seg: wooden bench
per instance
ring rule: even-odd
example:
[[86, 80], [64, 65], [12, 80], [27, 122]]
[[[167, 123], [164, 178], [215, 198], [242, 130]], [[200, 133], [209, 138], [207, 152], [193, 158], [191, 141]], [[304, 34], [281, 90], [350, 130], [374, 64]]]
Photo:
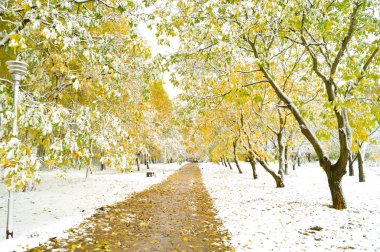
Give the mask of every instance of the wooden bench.
[[146, 177], [154, 177], [152, 176], [156, 177], [156, 176], [155, 172], [150, 171], [146, 173]]

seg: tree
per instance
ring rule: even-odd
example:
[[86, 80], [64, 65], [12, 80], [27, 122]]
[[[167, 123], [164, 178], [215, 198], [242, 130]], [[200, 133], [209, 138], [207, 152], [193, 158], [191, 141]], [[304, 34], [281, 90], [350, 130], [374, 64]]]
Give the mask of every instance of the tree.
[[[334, 209], [345, 209], [346, 205], [341, 186], [341, 180], [345, 173], [350, 154], [349, 115], [350, 107], [344, 103], [345, 99], [355, 96], [361, 91], [359, 87], [365, 82], [375, 83], [378, 79], [376, 68], [379, 46], [375, 27], [380, 21], [372, 16], [379, 1], [329, 2], [294, 1], [290, 2], [275, 1], [268, 2], [262, 1], [218, 4], [213, 2], [204, 3], [187, 1], [177, 1], [176, 6], [177, 10], [168, 22], [159, 19], [158, 33], [177, 34], [182, 41], [187, 41], [181, 47], [181, 51], [173, 62], [183, 68], [178, 70], [183, 78], [199, 80], [198, 88], [202, 88], [202, 82], [211, 91], [219, 84], [219, 92], [215, 96], [222, 96], [248, 86], [267, 85], [271, 87], [281, 101], [283, 105], [294, 117], [300, 128], [301, 132], [312, 145], [321, 166], [326, 173], [333, 203]], [[314, 117], [303, 105], [316, 101], [324, 105], [323, 121], [332, 124], [338, 137], [339, 156], [335, 163], [315, 133]], [[186, 73], [185, 61], [197, 70], [190, 74]], [[302, 97], [295, 91], [296, 87], [307, 90]], [[191, 88], [185, 82], [182, 86], [186, 90]], [[166, 10], [171, 10], [174, 6], [168, 6]], [[240, 78], [246, 81], [233, 81]], [[212, 73], [219, 78], [212, 78]]]

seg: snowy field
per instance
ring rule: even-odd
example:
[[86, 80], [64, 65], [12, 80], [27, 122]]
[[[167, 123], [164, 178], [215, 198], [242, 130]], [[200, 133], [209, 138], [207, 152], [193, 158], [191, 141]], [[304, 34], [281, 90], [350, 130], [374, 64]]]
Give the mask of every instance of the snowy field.
[[111, 171], [97, 172], [89, 175], [85, 182], [85, 170], [71, 170], [67, 173], [63, 173], [64, 177], [59, 179], [56, 172], [41, 172], [42, 181], [38, 186], [36, 191], [31, 192], [15, 193], [15, 201], [14, 230], [15, 238], [7, 240], [5, 240], [5, 236], [8, 194], [4, 185], [0, 183], [0, 252], [17, 250], [18, 251], [24, 251], [25, 246], [33, 247], [46, 240], [51, 237], [61, 237], [65, 236], [64, 231], [78, 224], [95, 212], [97, 208], [122, 200], [134, 192], [142, 191], [154, 184], [159, 183], [179, 168], [181, 166], [175, 163], [163, 165], [159, 164], [151, 165], [151, 171], [156, 171], [156, 177], [146, 177], [146, 171], [144, 165], [141, 172], [123, 173], [119, 173]]
[[366, 178], [367, 182], [359, 184], [357, 176], [353, 177], [345, 176], [343, 182], [343, 186], [348, 206], [347, 210], [340, 211], [329, 208], [331, 201], [326, 176], [317, 163], [313, 163], [301, 165], [295, 172], [291, 170], [289, 175], [285, 177], [285, 188], [276, 188], [273, 180], [258, 164], [257, 169], [259, 180], [253, 180], [252, 173], [249, 163], [242, 163], [244, 173], [239, 175], [234, 165], [234, 170], [218, 165], [208, 163], [201, 164], [203, 179], [218, 211], [218, 215], [232, 235], [232, 245], [239, 251], [342, 251], [346, 250], [365, 251], [380, 251], [380, 163], [365, 163]]

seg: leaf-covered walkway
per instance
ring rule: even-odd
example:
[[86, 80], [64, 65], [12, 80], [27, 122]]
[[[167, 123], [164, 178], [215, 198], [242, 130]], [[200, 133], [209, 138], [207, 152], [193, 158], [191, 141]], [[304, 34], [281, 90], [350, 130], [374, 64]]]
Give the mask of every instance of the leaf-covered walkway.
[[53, 238], [47, 243], [30, 251], [46, 251], [55, 248], [64, 248], [70, 251], [92, 251], [96, 250], [115, 251], [234, 251], [228, 244], [229, 236], [215, 216], [215, 212], [210, 198], [203, 184], [199, 167], [195, 164], [187, 164], [171, 176], [167, 180], [116, 204], [101, 209], [77, 227], [70, 230], [68, 239], [57, 240]]

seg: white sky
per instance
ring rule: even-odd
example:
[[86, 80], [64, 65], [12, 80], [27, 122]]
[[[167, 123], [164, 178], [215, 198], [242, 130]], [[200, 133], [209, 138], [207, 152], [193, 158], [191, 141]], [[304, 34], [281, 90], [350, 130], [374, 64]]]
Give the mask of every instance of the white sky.
[[[146, 24], [142, 23], [141, 22], [138, 26], [138, 30], [140, 34], [144, 39], [147, 43], [150, 48], [153, 57], [157, 55], [158, 54], [165, 55], [169, 55], [174, 52], [179, 48], [179, 39], [174, 37], [173, 38], [169, 38], [170, 42], [170, 47], [166, 46], [158, 45], [157, 40], [155, 36], [155, 31], [153, 30], [148, 29]], [[180, 89], [174, 86], [173, 85], [170, 81], [170, 72], [164, 72], [163, 74], [163, 78], [165, 83], [164, 87], [167, 92], [169, 96], [169, 98], [173, 100], [181, 91]]]

